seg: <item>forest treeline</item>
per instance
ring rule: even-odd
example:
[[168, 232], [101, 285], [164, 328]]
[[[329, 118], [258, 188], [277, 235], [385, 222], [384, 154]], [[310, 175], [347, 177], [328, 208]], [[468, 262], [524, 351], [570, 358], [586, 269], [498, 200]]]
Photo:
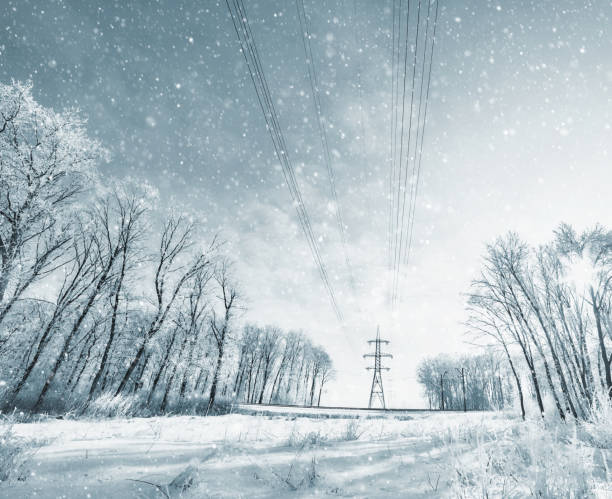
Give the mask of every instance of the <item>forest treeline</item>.
[[417, 380], [421, 385], [430, 409], [449, 410], [498, 410], [512, 405], [514, 396], [511, 380], [507, 374], [505, 359], [492, 350], [487, 350], [479, 354], [456, 356], [443, 354], [428, 358], [420, 362], [417, 368]]
[[524, 418], [526, 403], [532, 401], [540, 415], [552, 410], [562, 419], [569, 417], [586, 420], [601, 404], [607, 404], [612, 397], [612, 232], [599, 225], [580, 234], [564, 223], [555, 232], [551, 242], [535, 248], [529, 246], [513, 233], [499, 238], [487, 248], [480, 277], [473, 282], [469, 297], [469, 327], [472, 332], [497, 350], [504, 359]]
[[29, 84], [0, 85], [0, 405], [6, 410], [18, 408], [34, 411], [86, 410], [104, 403], [111, 409], [129, 398], [138, 410], [151, 413], [210, 410], [220, 398], [253, 402], [320, 403], [322, 389], [333, 374], [330, 357], [301, 333], [285, 333], [276, 327], [239, 326], [245, 300], [220, 243], [197, 222], [198, 217], [177, 210], [165, 213], [159, 208], [155, 190], [140, 181], [100, 181], [96, 164], [108, 155], [100, 143], [87, 136], [84, 122], [76, 111], [57, 113], [34, 102]]

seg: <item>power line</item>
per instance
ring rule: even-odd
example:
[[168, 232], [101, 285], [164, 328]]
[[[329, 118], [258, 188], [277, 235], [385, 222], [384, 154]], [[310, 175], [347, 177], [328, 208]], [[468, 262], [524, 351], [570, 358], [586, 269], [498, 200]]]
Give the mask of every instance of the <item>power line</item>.
[[[404, 241], [403, 234], [404, 236], [406, 198], [407, 190], [407, 185], [410, 157], [410, 149], [413, 126], [413, 118], [414, 96], [418, 50], [419, 44], [419, 36], [422, 0], [419, 0], [418, 5], [416, 27], [415, 44], [414, 57], [413, 61], [410, 112], [406, 159], [406, 164], [404, 174], [402, 209], [400, 232], [400, 237], [398, 253], [398, 260], [397, 265], [398, 271], [396, 283], [395, 298], [397, 302], [399, 289], [399, 275]], [[417, 121], [417, 130], [419, 125]]]
[[[405, 113], [407, 61], [409, 47], [410, 3], [407, 8], [406, 19], [403, 80], [402, 107], [400, 133], [399, 157], [396, 161], [397, 153], [393, 154], [393, 148], [397, 149], [397, 143], [393, 144], [393, 135], [391, 139], [392, 158], [391, 187], [397, 182], [396, 192], [391, 194], [393, 207], [391, 216], [395, 218], [395, 226], [391, 220], [389, 227], [394, 230], [389, 245], [393, 250], [392, 281], [390, 296], [391, 306], [393, 310], [399, 301], [400, 272], [402, 264], [408, 263], [412, 244], [413, 232], [422, 158], [423, 140], [426, 123], [435, 39], [439, 8], [438, 0], [427, 0], [427, 15], [424, 28], [424, 36], [420, 34], [422, 22], [421, 18], [422, 0], [419, 0], [415, 25], [414, 50], [412, 65], [412, 78], [407, 142], [404, 147], [404, 127]], [[423, 45], [421, 67], [418, 85], [418, 108], [415, 125], [413, 118], [415, 114], [415, 91], [417, 83], [417, 62], [419, 58], [421, 45]], [[431, 49], [428, 54], [430, 34], [430, 18], [432, 1], [436, 1], [435, 14], [431, 39]], [[392, 112], [392, 128], [397, 134], [398, 123], [394, 118], [395, 108]], [[399, 95], [394, 96], [392, 91], [392, 101], [395, 97], [394, 107], [398, 106]], [[410, 195], [408, 195], [408, 180], [410, 176]], [[414, 152], [410, 155], [414, 137]], [[406, 200], [408, 196], [408, 209], [406, 215]], [[429, 66], [426, 62], [429, 54]], [[395, 61], [395, 53], [391, 57]], [[399, 37], [403, 36], [400, 30]], [[395, 86], [392, 81], [392, 90]], [[404, 148], [406, 155], [404, 160]], [[394, 73], [392, 69], [392, 80]]]
[[[391, 68], [391, 102], [390, 152], [389, 197], [389, 214], [387, 234], [388, 236], [388, 260], [389, 270], [393, 270], [393, 246], [394, 226], [393, 222], [395, 195], [394, 185], [395, 175], [396, 140], [397, 130], [397, 88], [399, 76], [399, 56], [400, 36], [396, 36], [396, 18], [399, 25], [398, 30], [398, 35], [401, 28], [401, 12], [402, 0], [399, 0], [399, 11], [396, 7], [396, 0], [393, 0], [392, 9], [392, 27]], [[396, 64], [396, 52], [398, 60]], [[396, 48], [396, 37], [397, 39], [397, 51]]]
[[[418, 104], [415, 149], [418, 148], [420, 127], [423, 101], [423, 91], [425, 79], [425, 67], [428, 43], [429, 26], [431, 2], [429, 0], [428, 5], [425, 30], [425, 45], [423, 51], [420, 85]], [[409, 209], [408, 214], [407, 231], [409, 232], [413, 222], [414, 206], [416, 203], [415, 189], [416, 191], [416, 181], [411, 181], [410, 186]], [[415, 159], [412, 167], [411, 180], [416, 179], [416, 170], [417, 162], [415, 153]], [[404, 249], [404, 263], [407, 263], [408, 253]], [[418, 51], [415, 48], [415, 60]], [[408, 238], [408, 232], [405, 237]]]
[[329, 293], [332, 305], [337, 316], [342, 322], [342, 315], [337, 304], [336, 298], [318, 247], [307, 210], [301, 195], [293, 167], [287, 154], [288, 149], [279, 122], [278, 117], [261, 64], [261, 59], [258, 52], [242, 0], [234, 0], [234, 4], [241, 16], [240, 18], [246, 34], [245, 40], [250, 43], [251, 53], [259, 80], [267, 103], [269, 107], [269, 114], [273, 125], [268, 127], [271, 132], [272, 140], [276, 135], [275, 149], [280, 162], [285, 166], [283, 171], [288, 173], [285, 178], [296, 203], [296, 208], [300, 222], [305, 233], [312, 253], [325, 286]]
[[[361, 141], [361, 148], [364, 161], [366, 158], [366, 151], [365, 147], [366, 141], [366, 132], [364, 116], [364, 108], [363, 104], [364, 100], [363, 94], [362, 71], [361, 61], [360, 63], [361, 56], [356, 56], [357, 76], [357, 84], [359, 103], [359, 114]], [[352, 24], [354, 41], [359, 55], [363, 53], [362, 45], [367, 45], [367, 41], [365, 38], [365, 30], [363, 33], [363, 42], [358, 35], [357, 24], [357, 4], [358, 0], [353, 0]]]
[[232, 0], [232, 6], [229, 0], [225, 0], [241, 47], [241, 51], [245, 59], [251, 80], [256, 91], [258, 102], [263, 113], [267, 128], [273, 143], [277, 158], [281, 164], [283, 175], [295, 204], [299, 222], [305, 235], [314, 260], [325, 288], [327, 289], [332, 307], [338, 319], [342, 321], [343, 317], [337, 302], [334, 291], [316, 241], [308, 213], [301, 194], [292, 163], [289, 157], [285, 139], [279, 121], [278, 114], [274, 105], [262, 65], [260, 56], [253, 36], [244, 5], [242, 0]]
[[415, 185], [415, 192], [414, 197], [415, 199], [412, 216], [412, 221], [410, 227], [410, 231], [408, 249], [406, 260], [409, 258], [412, 244], [414, 220], [414, 213], [416, 209], [416, 200], [418, 192], [423, 146], [425, 128], [427, 116], [432, 68], [434, 51], [436, 39], [436, 31], [438, 19], [438, 14], [439, 0], [436, 0], [436, 8], [434, 18], [432, 45], [430, 56], [426, 95], [425, 100], [425, 106], [423, 124], [423, 129], [421, 135], [421, 139], [418, 156], [417, 175]]
[[327, 129], [326, 119], [322, 111], [322, 107], [320, 95], [320, 84], [314, 59], [312, 48], [310, 41], [311, 34], [309, 24], [309, 19], [306, 13], [303, 0], [296, 0], [296, 4], [302, 39], [308, 72], [310, 86], [317, 119], [318, 129], [323, 151], [323, 156], [328, 175], [330, 189], [335, 206], [335, 211], [336, 221], [340, 235], [345, 263], [349, 273], [349, 281], [354, 294], [356, 290], [354, 275], [347, 248], [347, 243], [346, 228], [337, 192], [334, 172], [332, 166], [331, 157], [326, 129]]
[[[403, 79], [402, 90], [402, 105], [399, 148], [399, 160], [396, 167], [398, 177], [397, 186], [397, 203], [394, 202], [395, 211], [395, 215], [393, 255], [393, 281], [391, 297], [391, 305], [394, 306], [395, 302], [395, 293], [399, 270], [399, 266], [397, 263], [398, 239], [398, 232], [400, 228], [399, 221], [399, 208], [401, 189], [402, 166], [404, 138], [405, 108], [406, 100], [406, 82], [408, 53], [408, 49], [410, 18], [410, 2], [408, 1], [406, 17], [406, 30], [404, 54], [404, 63], [402, 81]], [[399, 35], [401, 40], [401, 25], [400, 24]], [[400, 22], [401, 24], [401, 14], [400, 12]]]
[[[406, 148], [406, 165], [404, 169], [404, 176], [402, 201], [401, 220], [398, 225], [399, 229], [399, 244], [397, 241], [398, 238], [396, 233], [396, 243], [394, 257], [394, 261], [395, 269], [392, 294], [393, 302], [397, 302], [397, 295], [399, 283], [399, 276], [401, 261], [404, 227], [406, 197], [407, 189], [408, 167], [410, 159], [410, 149], [412, 134], [414, 99], [414, 94], [419, 35], [421, 6], [421, 0], [419, 0], [417, 13], [414, 56], [413, 60], [410, 108], [408, 132], [408, 138]], [[401, 188], [402, 166], [403, 134], [404, 125], [402, 121], [402, 127], [400, 150], [400, 160], [398, 182], [398, 209], [397, 218], [400, 219], [399, 210], [399, 197], [402, 192]], [[408, 52], [409, 28], [409, 9], [408, 9], [405, 46], [404, 79], [404, 102], [405, 100], [405, 78]], [[402, 111], [402, 120], [404, 119], [404, 111]], [[405, 102], [402, 105], [404, 109]]]

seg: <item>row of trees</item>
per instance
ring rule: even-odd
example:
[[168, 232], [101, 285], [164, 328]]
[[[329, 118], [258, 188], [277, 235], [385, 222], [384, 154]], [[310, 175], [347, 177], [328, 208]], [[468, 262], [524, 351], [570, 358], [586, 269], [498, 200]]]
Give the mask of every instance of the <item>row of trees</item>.
[[417, 380], [421, 384], [430, 409], [434, 408], [442, 410], [484, 410], [501, 409], [513, 403], [513, 391], [505, 369], [504, 359], [493, 351], [489, 350], [477, 355], [452, 356], [440, 355], [421, 361], [417, 369]]
[[553, 241], [538, 248], [531, 248], [515, 234], [509, 234], [488, 246], [480, 278], [474, 281], [469, 299], [470, 329], [489, 343], [496, 346], [506, 360], [510, 369], [524, 418], [526, 401], [533, 399], [540, 413], [544, 415], [547, 397], [552, 400], [554, 409], [562, 420], [569, 416], [580, 419], [587, 418], [596, 405], [612, 398], [612, 232], [598, 226], [579, 234], [569, 225], [562, 225], [555, 231]]
[[[87, 137], [84, 123], [75, 111], [56, 113], [35, 103], [29, 85], [0, 85], [0, 356], [0, 394], [4, 408], [22, 407], [33, 410], [85, 407], [97, 399], [133, 395], [152, 412], [213, 405], [219, 392], [230, 396], [233, 382], [247, 372], [250, 390], [262, 392], [256, 401], [264, 401], [264, 394], [275, 390], [275, 400], [290, 400], [279, 395], [277, 386], [282, 386], [291, 396], [304, 398], [304, 390], [293, 388], [301, 383], [322, 387], [325, 382], [315, 349], [301, 335], [284, 335], [274, 328], [264, 328], [257, 338], [251, 332], [259, 329], [249, 325], [239, 339], [237, 324], [243, 303], [231, 267], [216, 241], [206, 242], [205, 232], [193, 218], [183, 213], [164, 213], [156, 205], [155, 190], [133, 181], [107, 182], [103, 188], [96, 171], [96, 163], [107, 155], [99, 143]], [[278, 359], [278, 352], [298, 336], [303, 348], [295, 356], [305, 368], [297, 374]], [[244, 367], [245, 354], [256, 360], [249, 370]], [[274, 387], [268, 385], [272, 373], [280, 379]], [[238, 383], [236, 392], [242, 396], [246, 388]]]
[[234, 382], [234, 395], [244, 401], [252, 403], [279, 403], [313, 405], [320, 405], [321, 397], [324, 386], [332, 377], [334, 373], [330, 356], [320, 347], [314, 346], [303, 334], [292, 332], [285, 334], [278, 328], [268, 326], [264, 328], [248, 325], [244, 329], [239, 345], [238, 366]]

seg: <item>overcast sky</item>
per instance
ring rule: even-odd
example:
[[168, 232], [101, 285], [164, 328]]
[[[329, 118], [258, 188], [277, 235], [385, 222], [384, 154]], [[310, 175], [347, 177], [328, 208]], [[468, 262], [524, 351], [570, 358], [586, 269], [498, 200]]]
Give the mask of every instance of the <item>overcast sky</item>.
[[[414, 231], [415, 243], [409, 266], [402, 271], [400, 311], [392, 318], [388, 304], [387, 239], [391, 65], [391, 0], [304, 0], [312, 25], [314, 57], [324, 93], [322, 100], [340, 203], [347, 224], [348, 250], [358, 284], [355, 295], [350, 289], [317, 131], [294, 1], [244, 0], [307, 207], [347, 323], [342, 328], [334, 315], [299, 226], [249, 78], [224, 1], [6, 1], [0, 2], [0, 80], [32, 80], [36, 100], [57, 110], [76, 105], [89, 120], [88, 128], [112, 153], [111, 163], [99, 165], [103, 175], [141, 177], [159, 188], [163, 204], [184, 203], [201, 214], [211, 233], [218, 231], [227, 242], [249, 307], [244, 319], [303, 330], [330, 352], [338, 372], [322, 403], [366, 405], [371, 381], [362, 357], [378, 323], [394, 357], [384, 380], [390, 406], [422, 405], [414, 368], [423, 356], [465, 350], [464, 297], [487, 242], [511, 229], [533, 244], [545, 242], [559, 222], [566, 221], [581, 229], [598, 222], [612, 226], [610, 146], [612, 135], [612, 4], [608, 1], [581, 2], [574, 0], [520, 1], [442, 0]], [[358, 67], [362, 73], [365, 138], [359, 125]]]

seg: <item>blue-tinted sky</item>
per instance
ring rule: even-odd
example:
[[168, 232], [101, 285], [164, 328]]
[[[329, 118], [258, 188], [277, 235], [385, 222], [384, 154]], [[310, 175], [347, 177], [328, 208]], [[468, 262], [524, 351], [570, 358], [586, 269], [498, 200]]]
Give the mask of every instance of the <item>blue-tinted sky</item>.
[[[410, 265], [403, 270], [400, 312], [391, 318], [387, 304], [386, 233], [389, 162], [391, 0], [304, 0], [312, 25], [312, 45], [324, 95], [322, 99], [340, 202], [348, 228], [348, 248], [358, 283], [357, 304], [350, 290], [321, 153], [294, 1], [245, 1], [253, 30], [303, 193], [347, 322], [344, 328], [338, 326], [301, 232], [223, 1], [3, 1], [0, 5], [0, 80], [33, 80], [35, 98], [56, 110], [77, 105], [89, 119], [88, 129], [112, 152], [112, 162], [100, 166], [104, 175], [142, 177], [158, 187], [164, 204], [184, 203], [203, 215], [210, 229], [228, 240], [249, 306], [245, 319], [305, 330], [330, 351], [338, 370], [337, 381], [329, 388], [326, 403], [364, 404], [370, 384], [361, 355], [379, 323], [394, 355], [386, 385], [391, 405], [420, 404], [419, 391], [414, 381], [416, 362], [426, 354], [464, 350], [463, 298], [487, 241], [511, 229], [533, 243], [544, 242], [562, 220], [583, 228], [598, 222], [611, 225], [610, 188], [612, 177], [608, 148], [611, 142], [612, 10], [611, 2], [442, 0], [414, 234], [415, 243]], [[358, 68], [362, 68], [363, 103], [357, 90]], [[365, 111], [364, 138], [359, 123], [359, 104]]]

